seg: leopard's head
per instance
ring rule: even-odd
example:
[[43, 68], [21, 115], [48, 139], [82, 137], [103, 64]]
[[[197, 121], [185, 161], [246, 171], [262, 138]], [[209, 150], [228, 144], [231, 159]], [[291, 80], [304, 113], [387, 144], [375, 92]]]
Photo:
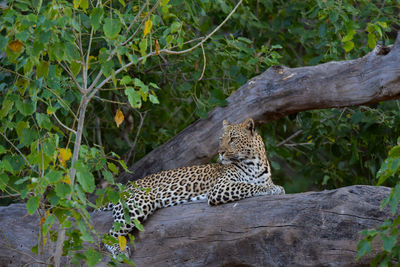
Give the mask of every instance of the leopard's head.
[[223, 132], [220, 138], [220, 143], [219, 154], [220, 160], [222, 164], [228, 164], [234, 162], [241, 162], [245, 160], [260, 160], [265, 162], [266, 158], [265, 148], [263, 141], [261, 137], [255, 130], [255, 125], [253, 120], [250, 118], [241, 123], [237, 124], [230, 124], [224, 120], [223, 123]]

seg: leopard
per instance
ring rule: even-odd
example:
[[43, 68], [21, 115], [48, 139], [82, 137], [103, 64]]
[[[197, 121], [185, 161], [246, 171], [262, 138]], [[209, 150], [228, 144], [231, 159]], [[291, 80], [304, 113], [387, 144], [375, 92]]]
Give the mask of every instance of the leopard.
[[[142, 178], [127, 186], [126, 191], [128, 195], [125, 199], [125, 205], [128, 209], [131, 220], [129, 224], [124, 218], [124, 208], [121, 201], [116, 204], [110, 203], [101, 210], [112, 210], [114, 224], [108, 233], [117, 240], [119, 236], [126, 236], [135, 228], [134, 219], [143, 222], [158, 209], [172, 206], [192, 201], [206, 200], [210, 206], [214, 206], [255, 196], [266, 195], [278, 195], [285, 194], [284, 188], [273, 183], [271, 176], [271, 169], [262, 137], [255, 129], [254, 119], [248, 118], [243, 123], [231, 124], [223, 120], [223, 132], [219, 140], [219, 162], [201, 165], [183, 167], [175, 169], [162, 171]], [[129, 255], [131, 251], [121, 249], [118, 243], [104, 245], [115, 258], [119, 254]], [[118, 230], [114, 225], [119, 225]]]

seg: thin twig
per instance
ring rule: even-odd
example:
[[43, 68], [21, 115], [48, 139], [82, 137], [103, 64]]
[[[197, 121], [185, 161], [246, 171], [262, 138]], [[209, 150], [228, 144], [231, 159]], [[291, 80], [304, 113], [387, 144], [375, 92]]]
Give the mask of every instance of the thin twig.
[[202, 51], [203, 55], [203, 69], [201, 75], [198, 80], [199, 82], [203, 77], [205, 72], [206, 66], [206, 57], [203, 44], [201, 44]]
[[[149, 2], [149, 0], [147, 0], [145, 4], [144, 3], [142, 7], [139, 11], [135, 17], [132, 21], [131, 23], [124, 34], [124, 36], [127, 36], [134, 24], [139, 17], [143, 11], [147, 6]], [[129, 42], [133, 37], [133, 35], [131, 35], [125, 42], [121, 43], [121, 46], [123, 46]], [[140, 25], [137, 27], [140, 28]], [[155, 4], [158, 5], [158, 3]]]
[[0, 199], [6, 198], [17, 197], [21, 195], [20, 193], [15, 193], [17, 194], [10, 194], [2, 196], [0, 196]]
[[103, 147], [102, 142], [100, 127], [100, 120], [98, 116], [96, 116], [96, 121], [95, 119], [96, 125], [96, 132], [98, 143], [100, 147]]
[[301, 129], [295, 132], [295, 133], [291, 135], [287, 138], [276, 145], [276, 147], [279, 147], [285, 144], [300, 134], [304, 132], [304, 131], [305, 130]]
[[57, 61], [59, 65], [63, 68], [72, 79], [75, 84], [80, 92], [83, 93], [82, 87], [80, 86], [78, 82], [75, 78], [75, 77], [72, 73], [72, 72], [68, 67], [63, 65], [62, 62], [58, 61]]
[[99, 100], [103, 102], [107, 102], [115, 104], [124, 105], [128, 105], [128, 103], [120, 102], [106, 99], [98, 97], [99, 96], [94, 96], [94, 98]]
[[91, 48], [93, 34], [94, 32], [93, 28], [92, 26], [91, 31], [89, 41], [87, 52], [86, 59], [86, 64], [84, 64], [85, 66], [85, 71], [84, 71], [86, 79], [84, 79], [83, 87], [86, 91], [87, 89], [87, 73], [89, 65], [90, 56], [90, 52]]
[[[154, 11], [160, 2], [162, 0], [158, 0], [154, 5], [150, 11], [148, 12], [139, 25], [136, 29], [134, 33], [124, 42], [120, 45], [124, 45], [134, 38], [139, 31], [141, 27], [143, 24]], [[144, 8], [146, 5], [147, 4], [144, 4]]]
[[0, 135], [2, 135], [5, 140], [19, 153], [30, 168], [36, 173], [40, 176], [39, 170], [38, 172], [35, 168], [34, 170], [34, 168], [29, 162], [23, 154], [9, 139], [0, 131]]
[[67, 130], [72, 132], [72, 133], [76, 134], [76, 131], [70, 128], [61, 122], [56, 115], [54, 111], [53, 115], [59, 124]]
[[[143, 123], [147, 114], [147, 111], [144, 112], [144, 115], [142, 115], [142, 113], [135, 109], [134, 110], [139, 114], [140, 118], [140, 121], [138, 126], [137, 131], [133, 144], [132, 144], [127, 156], [126, 161], [130, 161], [129, 160], [131, 157], [131, 155], [134, 150], [139, 136], [143, 125]], [[135, 152], [132, 157], [134, 160], [134, 158], [136, 154]]]

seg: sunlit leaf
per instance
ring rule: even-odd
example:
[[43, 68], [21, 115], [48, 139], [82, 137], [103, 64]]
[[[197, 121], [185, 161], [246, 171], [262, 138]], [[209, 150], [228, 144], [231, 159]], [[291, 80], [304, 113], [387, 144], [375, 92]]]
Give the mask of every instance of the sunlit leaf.
[[354, 42], [352, 41], [348, 41], [344, 43], [343, 46], [343, 47], [346, 52], [350, 52], [354, 47]]
[[124, 116], [121, 110], [119, 109], [118, 109], [115, 115], [114, 120], [118, 128], [119, 128], [120, 124], [124, 121]]
[[146, 37], [146, 35], [150, 33], [151, 29], [153, 24], [151, 20], [150, 19], [145, 22], [144, 31], [144, 36], [142, 37]]
[[103, 25], [103, 29], [105, 34], [107, 38], [112, 39], [116, 37], [119, 33], [121, 29], [121, 24], [119, 20], [118, 19], [106, 18], [105, 20], [105, 24]]
[[123, 236], [119, 235], [118, 237], [119, 245], [121, 249], [121, 251], [124, 251], [126, 247], [127, 241], [125, 236]]
[[23, 46], [23, 43], [21, 41], [17, 40], [16, 40], [14, 41], [13, 41], [9, 43], [9, 47], [12, 51], [17, 53], [20, 52]]
[[33, 197], [29, 198], [28, 202], [26, 203], [26, 207], [29, 214], [32, 215], [33, 215], [39, 206], [39, 196], [31, 196]]
[[71, 158], [72, 154], [70, 149], [61, 148], [59, 151], [59, 153], [58, 158], [60, 162], [64, 167], [66, 166], [66, 162]]

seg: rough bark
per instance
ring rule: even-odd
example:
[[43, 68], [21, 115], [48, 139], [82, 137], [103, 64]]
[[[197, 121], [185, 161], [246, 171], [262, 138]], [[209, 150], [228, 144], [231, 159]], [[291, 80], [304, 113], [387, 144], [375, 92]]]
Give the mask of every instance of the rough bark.
[[[380, 203], [390, 192], [391, 188], [366, 186], [351, 186], [335, 190], [276, 196], [255, 197], [219, 206], [211, 207], [205, 202], [190, 203], [159, 210], [144, 223], [145, 231], [136, 234], [136, 251], [132, 247], [133, 254], [132, 258], [137, 266], [349, 266], [362, 266], [371, 261], [373, 255], [369, 255], [356, 262], [357, 244], [360, 239], [360, 231], [380, 224], [391, 215], [388, 209], [380, 210]], [[39, 221], [38, 216], [29, 216], [23, 204], [15, 204], [7, 207], [0, 207], [0, 224], [2, 237], [0, 241], [0, 266], [18, 266], [29, 263], [34, 263], [37, 256], [31, 253], [31, 247], [36, 244]], [[93, 215], [94, 227], [101, 233], [107, 233], [112, 223], [111, 212], [101, 212]], [[373, 242], [374, 252], [382, 246], [379, 242]], [[45, 252], [47, 252], [52, 243], [48, 240]], [[108, 259], [104, 257], [100, 266], [104, 266]]]
[[216, 153], [218, 146], [218, 139], [224, 118], [232, 123], [241, 122], [250, 116], [258, 123], [264, 123], [268, 121], [277, 119], [283, 116], [301, 111], [325, 108], [335, 108], [375, 103], [380, 101], [400, 98], [400, 35], [393, 47], [377, 47], [374, 51], [359, 59], [337, 62], [331, 62], [311, 67], [289, 68], [276, 66], [270, 68], [262, 74], [251, 79], [228, 98], [226, 107], [218, 107], [211, 111], [207, 119], [200, 119], [189, 126], [176, 136], [163, 145], [154, 150], [130, 167], [131, 173], [125, 173], [120, 176], [120, 181], [125, 183], [129, 180], [137, 179], [162, 170], [197, 164], [207, 163]]

